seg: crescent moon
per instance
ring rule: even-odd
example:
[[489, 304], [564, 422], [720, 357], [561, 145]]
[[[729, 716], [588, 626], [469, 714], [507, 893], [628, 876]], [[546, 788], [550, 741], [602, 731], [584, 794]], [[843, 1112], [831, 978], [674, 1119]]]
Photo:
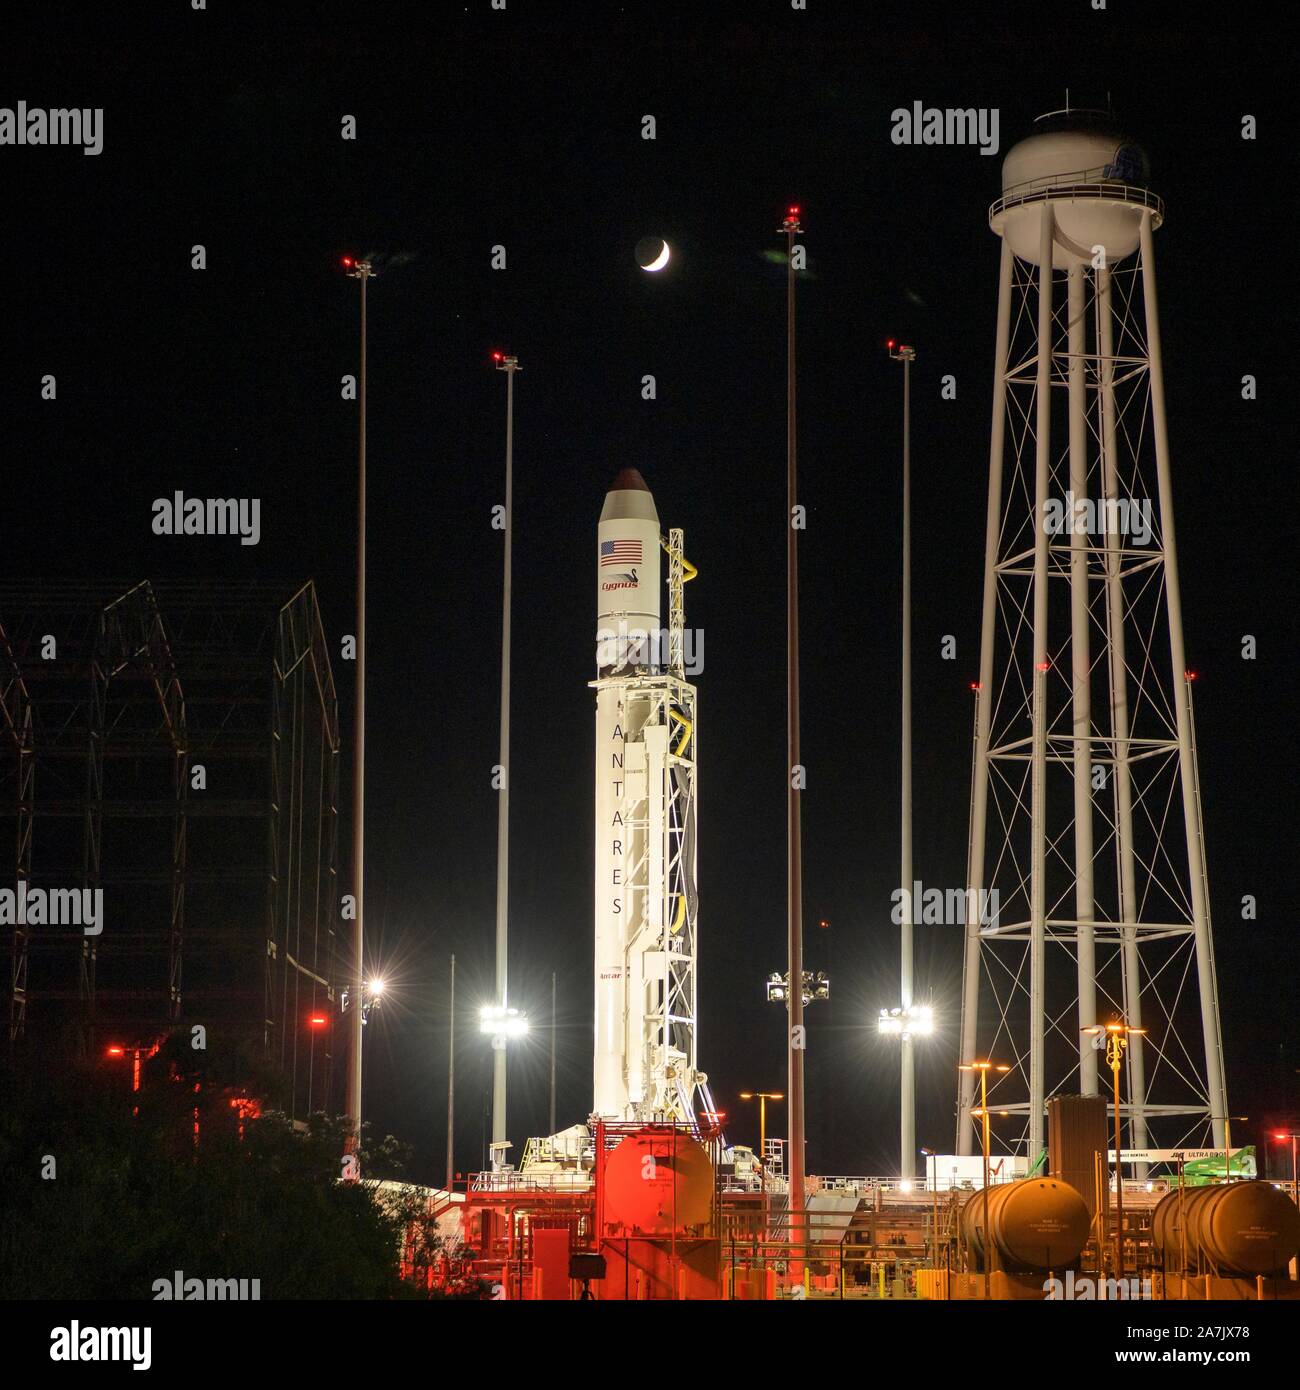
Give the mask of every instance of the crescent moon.
[[670, 257], [670, 249], [667, 242], [663, 240], [661, 252], [649, 263], [641, 266], [646, 272], [657, 272], [666, 266]]

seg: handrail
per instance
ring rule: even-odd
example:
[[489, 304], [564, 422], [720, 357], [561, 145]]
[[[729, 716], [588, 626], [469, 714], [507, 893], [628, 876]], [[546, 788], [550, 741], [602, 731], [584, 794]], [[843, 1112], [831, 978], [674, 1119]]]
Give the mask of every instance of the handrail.
[[1153, 225], [1158, 227], [1164, 220], [1164, 203], [1159, 196], [1147, 189], [1117, 181], [1098, 181], [1082, 183], [1048, 183], [1038, 188], [1027, 185], [1017, 186], [1030, 189], [1022, 193], [1011, 189], [989, 207], [989, 219], [991, 224], [994, 218], [1013, 207], [1049, 201], [1062, 201], [1080, 197], [1101, 198], [1149, 209], [1153, 215]]

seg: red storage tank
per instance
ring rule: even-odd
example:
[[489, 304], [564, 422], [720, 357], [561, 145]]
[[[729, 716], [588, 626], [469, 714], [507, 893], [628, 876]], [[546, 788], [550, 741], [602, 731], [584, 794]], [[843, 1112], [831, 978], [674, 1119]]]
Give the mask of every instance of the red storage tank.
[[605, 1221], [607, 1234], [671, 1235], [673, 1231], [701, 1230], [709, 1224], [714, 1188], [714, 1168], [706, 1150], [689, 1135], [669, 1129], [649, 1128], [626, 1135], [610, 1154], [605, 1165]]

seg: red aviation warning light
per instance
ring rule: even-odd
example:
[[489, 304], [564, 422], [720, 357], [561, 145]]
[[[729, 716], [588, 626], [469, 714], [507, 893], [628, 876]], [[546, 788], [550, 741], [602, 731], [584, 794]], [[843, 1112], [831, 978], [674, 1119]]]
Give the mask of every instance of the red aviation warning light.
[[106, 1051], [106, 1055], [112, 1057], [120, 1057], [124, 1055], [125, 1051], [123, 1046], [114, 1044], [107, 1047]]
[[355, 264], [355, 259], [349, 256], [345, 256], [341, 258], [342, 268], [349, 270], [353, 268]]
[[321, 1028], [326, 1026], [328, 1022], [327, 1016], [321, 1014], [314, 1014], [309, 1018], [310, 1025], [314, 1028]]

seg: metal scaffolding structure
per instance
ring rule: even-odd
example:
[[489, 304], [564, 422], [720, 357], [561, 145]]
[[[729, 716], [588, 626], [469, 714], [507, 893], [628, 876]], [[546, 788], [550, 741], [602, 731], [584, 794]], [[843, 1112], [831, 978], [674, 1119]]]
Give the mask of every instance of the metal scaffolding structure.
[[8, 1029], [11, 1045], [67, 1045], [85, 1054], [105, 1042], [141, 1043], [183, 1023], [201, 1023], [260, 1052], [282, 1070], [293, 1116], [332, 1109], [333, 999], [345, 972], [336, 961], [339, 732], [337, 697], [314, 588], [242, 583], [32, 583], [0, 584], [0, 823], [14, 822], [15, 881], [36, 888], [103, 890], [104, 920], [101, 933], [17, 923], [5, 933], [10, 955]]
[[[1191, 709], [1191, 675], [1185, 665], [1152, 243], [1164, 207], [1145, 185], [1141, 152], [1068, 122], [1034, 136], [1008, 154], [1003, 195], [989, 215], [1002, 244], [989, 484], [980, 676], [976, 689], [961, 1058], [992, 1057], [1010, 1068], [990, 1089], [989, 1106], [1019, 1120], [1003, 1141], [1035, 1158], [1044, 1145], [1044, 1105], [1055, 1093], [1098, 1093], [1098, 1055], [1087, 1029], [1116, 1017], [1132, 1026], [1123, 1117], [1132, 1146], [1183, 1143], [1198, 1135], [1223, 1147], [1227, 1107]], [[958, 1153], [972, 1151], [973, 1074], [965, 1073], [958, 1118]]]

